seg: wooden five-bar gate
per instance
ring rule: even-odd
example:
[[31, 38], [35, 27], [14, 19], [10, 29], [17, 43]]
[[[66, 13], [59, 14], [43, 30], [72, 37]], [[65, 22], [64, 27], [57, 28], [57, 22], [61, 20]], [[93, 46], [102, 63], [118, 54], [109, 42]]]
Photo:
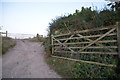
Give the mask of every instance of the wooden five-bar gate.
[[[109, 62], [109, 59], [111, 59], [115, 56], [116, 56], [120, 55], [120, 48], [118, 44], [120, 44], [120, 23], [115, 24], [117, 25], [107, 27], [103, 27], [91, 29], [89, 29], [78, 31], [73, 32], [64, 34], [54, 35], [51, 36], [52, 46], [52, 57], [61, 58], [70, 60], [83, 62], [86, 63], [99, 65], [103, 66], [116, 67], [116, 64], [113, 64], [116, 62]], [[108, 59], [108, 63], [105, 62], [100, 59], [101, 56], [103, 56], [105, 55], [107, 56], [103, 57], [107, 59], [108, 56], [112, 56], [113, 57]], [[89, 56], [96, 56], [98, 57], [90, 58], [89, 58]], [[83, 57], [86, 56], [88, 56], [87, 57]]]

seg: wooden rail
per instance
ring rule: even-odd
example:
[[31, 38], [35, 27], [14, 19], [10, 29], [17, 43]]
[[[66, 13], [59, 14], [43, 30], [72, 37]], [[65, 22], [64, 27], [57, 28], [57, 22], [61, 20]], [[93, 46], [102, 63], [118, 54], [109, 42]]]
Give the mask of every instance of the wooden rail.
[[58, 37], [63, 36], [74, 34], [80, 33], [84, 33], [94, 31], [98, 31], [103, 30], [110, 29], [114, 27], [116, 27], [116, 25], [112, 26], [110, 26], [99, 28], [91, 29], [79, 31], [77, 31], [73, 33], [69, 33], [57, 35], [54, 35], [54, 37]]
[[[99, 35], [94, 35], [88, 36], [78, 37], [70, 38], [58, 39], [59, 40], [68, 40], [77, 39], [88, 38], [92, 38], [99, 37], [103, 34]], [[116, 33], [112, 33], [107, 35], [105, 36], [113, 36], [118, 34]]]
[[[76, 45], [83, 44], [87, 44], [91, 42], [77, 42], [75, 43], [63, 43], [61, 44], [70, 45], [74, 45], [72, 44]], [[101, 40], [103, 41], [98, 41], [98, 43], [113, 43], [118, 41], [116, 40]], [[57, 43], [55, 44], [52, 45], [61, 45]]]
[[[100, 47], [102, 46], [95, 47], [97, 46], [92, 46], [87, 48], [96, 48], [94, 49], [103, 48], [119, 48], [116, 46], [106, 46]], [[81, 49], [86, 47], [70, 47], [69, 48], [76, 49]], [[69, 47], [55, 47], [56, 48], [67, 48]]]
[[117, 55], [119, 53], [115, 52], [104, 52], [106, 53], [102, 52], [77, 52], [65, 51], [55, 51], [53, 52], [62, 53], [74, 53], [79, 54], [77, 53], [82, 54], [108, 54]]
[[97, 62], [87, 61], [82, 60], [74, 59], [63, 57], [56, 56], [52, 56], [52, 57], [64, 59], [73, 61], [77, 61], [90, 64], [94, 64], [102, 66], [112, 67], [116, 67], [116, 65], [108, 64], [101, 63]]

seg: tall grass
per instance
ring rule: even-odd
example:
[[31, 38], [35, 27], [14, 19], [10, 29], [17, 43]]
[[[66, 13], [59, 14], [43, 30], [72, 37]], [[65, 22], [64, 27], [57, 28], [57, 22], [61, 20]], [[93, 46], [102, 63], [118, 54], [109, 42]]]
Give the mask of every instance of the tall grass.
[[7, 37], [6, 39], [6, 37], [2, 37], [2, 54], [5, 54], [8, 50], [10, 48], [14, 47], [16, 45], [16, 41], [11, 38]]

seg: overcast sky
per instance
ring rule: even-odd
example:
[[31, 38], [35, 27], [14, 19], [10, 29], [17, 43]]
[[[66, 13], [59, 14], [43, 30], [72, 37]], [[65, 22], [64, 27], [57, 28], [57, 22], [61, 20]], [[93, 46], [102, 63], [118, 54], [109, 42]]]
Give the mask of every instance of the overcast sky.
[[[57, 16], [61, 16], [70, 14], [75, 12], [76, 9], [81, 10], [81, 8], [82, 6], [87, 7], [92, 6], [97, 6], [97, 10], [100, 10], [106, 6], [107, 2], [103, 0], [1, 0], [0, 5], [0, 17], [3, 17], [0, 20], [0, 25], [4, 26], [3, 27], [2, 29], [4, 30], [8, 30], [8, 32], [13, 33], [31, 34], [36, 34], [38, 33], [45, 36], [47, 35], [47, 29], [49, 25], [49, 22], [51, 22], [51, 20], [56, 18]], [[96, 9], [95, 7], [93, 8]], [[1, 14], [2, 12], [2, 16]]]

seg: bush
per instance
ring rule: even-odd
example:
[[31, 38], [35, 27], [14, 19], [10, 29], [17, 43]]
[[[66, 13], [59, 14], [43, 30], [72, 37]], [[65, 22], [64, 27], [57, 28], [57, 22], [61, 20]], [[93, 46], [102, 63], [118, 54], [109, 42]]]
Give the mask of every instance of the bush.
[[[97, 28], [97, 27], [113, 25], [118, 21], [119, 21], [118, 14], [118, 12], [117, 11], [113, 11], [111, 10], [105, 9], [99, 12], [95, 10], [91, 10], [91, 7], [87, 8], [82, 7], [82, 10], [80, 11], [78, 10], [74, 11], [76, 12], [67, 16], [64, 16], [56, 18], [51, 24], [50, 22], [49, 31], [49, 36], [51, 36], [51, 34], [56, 35], [67, 33], [71, 32], [84, 30], [87, 29]], [[50, 65], [56, 72], [64, 77], [77, 78], [103, 78], [107, 79], [112, 78], [117, 78], [118, 76], [115, 71], [115, 68], [99, 66], [90, 64], [82, 63], [78, 62], [74, 62], [61, 59], [58, 59], [50, 57], [50, 58], [47, 59], [48, 64], [50, 64]], [[84, 60], [93, 61], [100, 60], [102, 63], [102, 61], [106, 63], [106, 62], [116, 64], [116, 62], [114, 58], [114, 56], [109, 57], [109, 55], [103, 56], [99, 55], [100, 57], [93, 55], [95, 56], [86, 55], [82, 54], [84, 55], [80, 55], [80, 59]], [[69, 57], [69, 54], [65, 54], [59, 53], [61, 54], [54, 53], [54, 55], [59, 56]], [[46, 45], [45, 45], [47, 50], [51, 51], [50, 47], [50, 43]], [[106, 40], [110, 39], [108, 38], [110, 37], [106, 37], [106, 39], [104, 38]], [[51, 42], [49, 38], [48, 40]], [[71, 43], [72, 41], [71, 39], [71, 41], [69, 40]], [[105, 45], [109, 45], [111, 44], [107, 44]], [[80, 41], [80, 40], [78, 41], [79, 43]], [[88, 34], [90, 33], [85, 33]], [[58, 39], [60, 38], [55, 38]], [[66, 36], [65, 38], [67, 38]], [[114, 38], [113, 36], [112, 38]], [[77, 42], [77, 40], [75, 41]]]
[[99, 12], [95, 10], [92, 10], [91, 7], [87, 8], [82, 7], [82, 10], [80, 11], [78, 10], [74, 11], [76, 12], [67, 16], [62, 16], [57, 18], [51, 21], [53, 22], [49, 23], [49, 34], [55, 34], [55, 31], [58, 31], [59, 35], [61, 33], [67, 33], [69, 32], [68, 29], [72, 32], [81, 30], [86, 29], [94, 28], [104, 26], [114, 25], [118, 20], [119, 22], [118, 11], [114, 11], [107, 9], [105, 9]]
[[51, 51], [51, 47], [52, 48], [50, 41], [50, 37], [46, 37], [43, 42], [43, 44], [45, 48], [46, 53], [46, 57], [50, 57], [52, 49]]

